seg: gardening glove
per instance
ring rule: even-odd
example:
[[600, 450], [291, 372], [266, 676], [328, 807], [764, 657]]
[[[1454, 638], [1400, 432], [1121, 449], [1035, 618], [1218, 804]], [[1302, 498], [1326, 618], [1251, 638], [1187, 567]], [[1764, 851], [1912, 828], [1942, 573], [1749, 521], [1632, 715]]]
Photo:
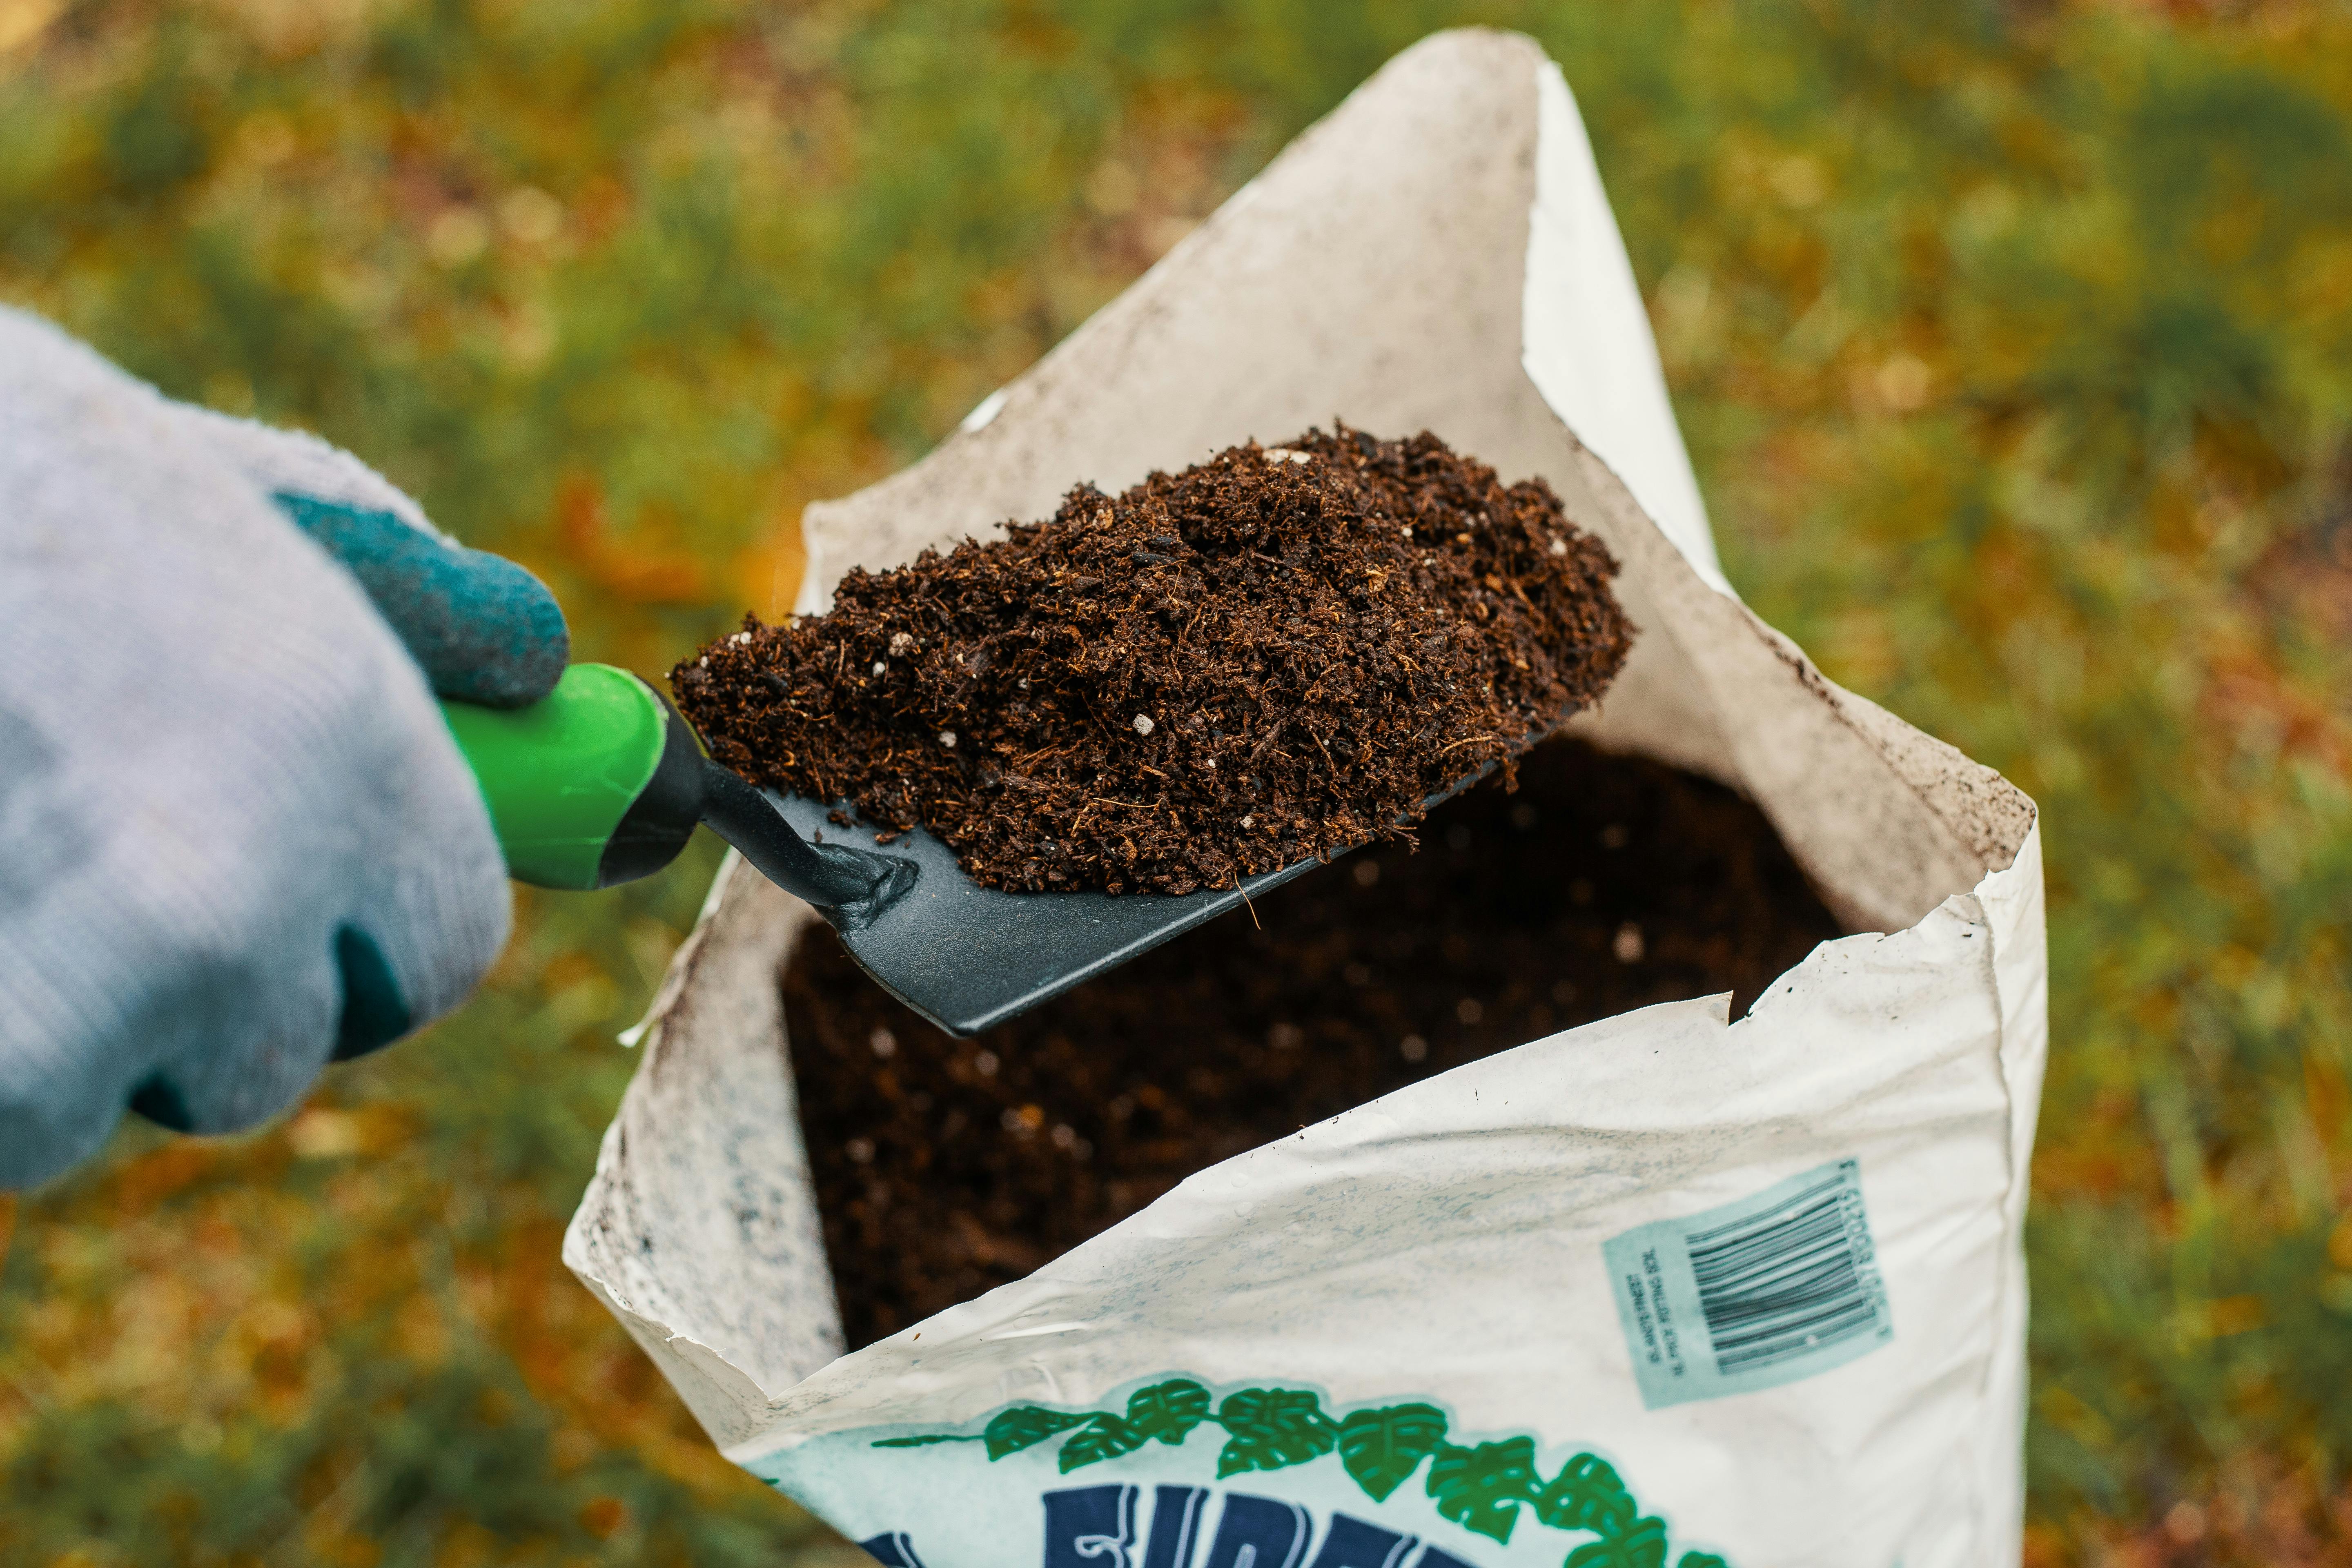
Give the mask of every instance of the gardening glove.
[[38, 319], [0, 307], [0, 1188], [42, 1182], [97, 1150], [127, 1105], [177, 1131], [216, 1133], [251, 1125], [296, 1101], [326, 1062], [371, 1051], [457, 1004], [496, 956], [510, 925], [509, 884], [483, 798], [442, 720], [434, 694], [507, 707], [530, 702], [553, 687], [569, 652], [562, 613], [543, 585], [515, 564], [458, 547], [433, 530], [412, 501], [360, 462], [321, 442], [172, 403]]

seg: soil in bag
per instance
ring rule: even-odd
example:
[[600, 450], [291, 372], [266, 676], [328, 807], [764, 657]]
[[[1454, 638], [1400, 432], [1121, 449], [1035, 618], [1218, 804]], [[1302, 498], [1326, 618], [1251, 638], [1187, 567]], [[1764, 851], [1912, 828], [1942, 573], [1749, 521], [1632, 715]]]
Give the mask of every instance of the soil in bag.
[[806, 1142], [849, 1346], [859, 1347], [1027, 1273], [1150, 1202], [1192, 1172], [1435, 1073], [1548, 1033], [1654, 1003], [1730, 990], [1736, 1015], [1817, 943], [1842, 933], [1759, 811], [1730, 790], [1685, 773], [1559, 738], [1527, 754], [1515, 795], [1489, 782], [1430, 813], [1417, 854], [1399, 843], [1362, 850], [977, 1038], [955, 1039], [929, 1027], [865, 979], [825, 926], [811, 926], [782, 982]]
[[976, 881], [1011, 890], [1188, 893], [1402, 832], [1423, 802], [1599, 700], [1623, 661], [1633, 633], [1608, 586], [1617, 566], [1598, 541], [1576, 528], [1540, 478], [1510, 484], [1430, 434], [1387, 442], [1342, 427], [1268, 448], [1251, 444], [1110, 497], [1088, 485], [1072, 490], [1054, 517], [881, 574], [848, 573], [828, 614], [770, 627], [754, 618], [672, 672], [677, 700], [718, 759], [751, 779], [824, 802], [847, 802], [889, 838], [918, 825], [939, 836]]

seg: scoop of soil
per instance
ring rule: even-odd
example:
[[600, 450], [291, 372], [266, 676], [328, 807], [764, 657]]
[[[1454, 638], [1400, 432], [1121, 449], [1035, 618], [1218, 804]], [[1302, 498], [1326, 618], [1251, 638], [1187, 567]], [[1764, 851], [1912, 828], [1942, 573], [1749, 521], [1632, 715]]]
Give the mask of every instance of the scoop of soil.
[[1517, 795], [1481, 786], [1431, 814], [1422, 853], [1388, 846], [1296, 882], [1211, 925], [977, 1038], [955, 1039], [929, 1027], [865, 979], [826, 927], [812, 926], [786, 971], [782, 988], [806, 1142], [849, 1346], [859, 1347], [1025, 1274], [1141, 1207], [1197, 1170], [1422, 1079], [1545, 1034], [1658, 1002], [1730, 991], [1738, 1011], [1838, 928], [1758, 809], [1727, 788], [1665, 767], [1557, 739], [1527, 755]]
[[1009, 889], [1193, 892], [1372, 839], [1403, 837], [1424, 801], [1598, 700], [1624, 660], [1633, 631], [1607, 586], [1617, 566], [1599, 542], [1574, 527], [1542, 479], [1509, 484], [1431, 435], [1384, 442], [1342, 427], [1266, 449], [1253, 443], [1109, 498], [1088, 485], [1071, 491], [1054, 517], [882, 574], [849, 573], [829, 614], [772, 628], [755, 619], [672, 672], [677, 701], [717, 758], [748, 777], [817, 800], [846, 800], [889, 837], [920, 825], [942, 838], [977, 881]]

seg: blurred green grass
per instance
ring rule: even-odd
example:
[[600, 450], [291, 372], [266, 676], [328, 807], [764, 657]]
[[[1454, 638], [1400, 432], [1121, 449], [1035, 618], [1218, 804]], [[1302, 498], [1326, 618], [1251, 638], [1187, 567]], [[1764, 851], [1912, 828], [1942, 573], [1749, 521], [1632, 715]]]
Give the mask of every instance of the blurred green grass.
[[[2337, 5], [1367, 0], [0, 0], [0, 297], [46, 311], [173, 394], [316, 429], [377, 464], [467, 541], [525, 559], [565, 598], [582, 654], [656, 669], [740, 612], [789, 598], [800, 505], [887, 473], [1112, 295], [1301, 126], [1414, 37], [1464, 20], [1527, 29], [1567, 66], [1633, 255], [1734, 582], [1839, 679], [2003, 770], [2043, 804], [2051, 860], [2053, 1047], [2035, 1183], [2031, 1562], [2292, 1563], [2352, 1561], [2352, 16]], [[841, 1545], [719, 1459], [631, 1344], [555, 1263], [556, 1241], [633, 1060], [611, 1038], [642, 1006], [715, 861], [703, 846], [656, 885], [595, 898], [526, 895], [516, 944], [471, 1006], [402, 1050], [335, 1073], [301, 1114], [247, 1138], [191, 1144], [131, 1128], [91, 1170], [23, 1201], [0, 1278], [0, 1558], [72, 1563], [741, 1563], [839, 1558]]]

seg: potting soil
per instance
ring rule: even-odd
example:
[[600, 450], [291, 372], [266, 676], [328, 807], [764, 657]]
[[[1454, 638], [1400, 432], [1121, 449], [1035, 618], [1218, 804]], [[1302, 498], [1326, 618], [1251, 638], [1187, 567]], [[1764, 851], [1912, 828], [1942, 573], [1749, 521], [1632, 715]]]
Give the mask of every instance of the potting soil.
[[1395, 843], [1358, 852], [980, 1037], [957, 1040], [929, 1026], [864, 978], [825, 926], [811, 927], [782, 984], [805, 1137], [849, 1346], [859, 1347], [1025, 1274], [1150, 1202], [1192, 1172], [1440, 1071], [1546, 1034], [1661, 1001], [1731, 991], [1736, 1015], [1816, 944], [1841, 932], [1759, 810], [1730, 790], [1691, 774], [1559, 738], [1527, 754], [1516, 795], [1487, 783], [1431, 813], [1419, 854]]
[[1373, 839], [1405, 837], [1424, 800], [1598, 700], [1623, 661], [1633, 631], [1607, 586], [1617, 566], [1599, 542], [1573, 526], [1542, 479], [1511, 484], [1429, 434], [1387, 442], [1342, 427], [1267, 449], [1254, 443], [1112, 496], [1081, 485], [1050, 520], [883, 573], [849, 572], [828, 614], [774, 627], [754, 618], [672, 672], [677, 701], [718, 759], [754, 780], [822, 801], [847, 801], [888, 839], [919, 824], [941, 837], [977, 881], [1009, 889], [1192, 892]]

